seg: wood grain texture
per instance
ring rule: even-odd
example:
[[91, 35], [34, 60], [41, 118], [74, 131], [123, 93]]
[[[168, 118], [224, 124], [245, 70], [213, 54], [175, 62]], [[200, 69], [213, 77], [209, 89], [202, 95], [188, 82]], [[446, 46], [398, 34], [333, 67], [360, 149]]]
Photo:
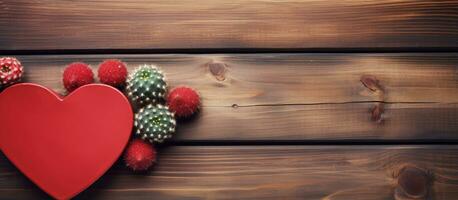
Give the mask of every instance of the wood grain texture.
[[[61, 93], [65, 92], [62, 83], [62, 74], [65, 66], [72, 62], [81, 61], [92, 65], [95, 75], [99, 63], [108, 58], [117, 58], [126, 62], [130, 71], [141, 64], [155, 64], [162, 68], [167, 77], [170, 88], [180, 85], [189, 85], [198, 89], [202, 95], [205, 107], [218, 106], [248, 106], [339, 103], [379, 101], [394, 103], [458, 103], [458, 53], [438, 53], [434, 54], [420, 53], [404, 54], [206, 54], [201, 54], [119, 55], [65, 55], [43, 56], [17, 56], [26, 68], [26, 81], [40, 83]], [[369, 80], [361, 80], [367, 76], [374, 76], [380, 87], [379, 91], [364, 83]]]
[[162, 49], [225, 48], [356, 48], [437, 47], [458, 47], [458, 2], [451, 0], [355, 0], [351, 1], [295, 0], [278, 1], [274, 0], [241, 0], [225, 1], [203, 0], [198, 3], [192, 0], [158, 1], [134, 0], [130, 1], [116, 0], [95, 1], [87, 0], [76, 1], [28, 0], [1, 0], [0, 5], [0, 32], [0, 50], [66, 49]]
[[73, 55], [51, 56], [18, 56], [26, 68], [26, 80], [44, 85], [63, 93], [61, 74], [66, 64], [76, 61], [83, 61], [92, 64], [95, 72], [98, 63], [107, 58], [114, 57], [127, 61], [130, 70], [143, 63], [151, 63], [160, 65], [166, 73], [171, 87], [179, 85], [188, 85], [197, 89], [203, 98], [203, 106], [201, 114], [189, 122], [179, 123], [178, 133], [174, 139], [179, 141], [202, 140], [321, 140], [366, 139], [387, 140], [458, 139], [458, 54], [452, 53], [420, 54], [279, 54], [187, 55], [183, 54], [169, 55]]
[[178, 124], [175, 140], [179, 141], [214, 140], [242, 140], [247, 141], [268, 140], [276, 141], [281, 140], [285, 141], [318, 140], [335, 140], [340, 142], [346, 140], [374, 140], [378, 141], [389, 140], [458, 140], [458, 104], [389, 104], [384, 106], [384, 111], [381, 115], [381, 120], [377, 121], [372, 118], [372, 111], [377, 104], [371, 103], [359, 103], [357, 104], [313, 105], [269, 106], [241, 107], [237, 108], [213, 107], [205, 107], [199, 117], [191, 121]]
[[[162, 150], [158, 164], [153, 170], [145, 174], [134, 175], [119, 164], [87, 191], [76, 199], [273, 199], [347, 200], [349, 199], [374, 200], [402, 199], [403, 195], [409, 197], [416, 196], [420, 199], [453, 200], [458, 198], [458, 146], [361, 146], [268, 146], [250, 147], [242, 146], [220, 147], [170, 147]], [[10, 199], [41, 199], [47, 197], [28, 181], [1, 156], [0, 161], [0, 196]]]

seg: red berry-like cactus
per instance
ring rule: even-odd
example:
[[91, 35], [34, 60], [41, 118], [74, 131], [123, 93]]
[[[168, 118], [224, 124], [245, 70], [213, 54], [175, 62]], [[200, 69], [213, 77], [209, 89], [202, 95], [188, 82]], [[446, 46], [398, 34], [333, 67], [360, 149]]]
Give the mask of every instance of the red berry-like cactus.
[[151, 167], [154, 163], [156, 160], [156, 151], [153, 147], [152, 144], [140, 139], [134, 139], [128, 145], [124, 154], [124, 159], [126, 163], [126, 165], [134, 171], [144, 171]]
[[10, 85], [17, 82], [21, 79], [23, 72], [23, 68], [21, 64], [16, 58], [10, 57], [4, 57], [0, 58], [0, 87], [2, 87]]
[[80, 62], [76, 62], [68, 65], [65, 70], [63, 75], [63, 79], [64, 87], [68, 90], [66, 91], [71, 92], [81, 86], [95, 82], [94, 81], [94, 75], [91, 69], [87, 64]]
[[200, 98], [197, 92], [191, 88], [187, 87], [177, 87], [170, 92], [167, 99], [167, 103], [169, 107], [170, 111], [174, 112], [177, 117], [185, 118], [190, 116], [197, 112], [199, 110], [200, 104]]
[[127, 71], [126, 64], [116, 59], [109, 59], [111, 60], [106, 60], [100, 64], [98, 71], [98, 75], [100, 82], [118, 88], [122, 88], [125, 84], [127, 76]]

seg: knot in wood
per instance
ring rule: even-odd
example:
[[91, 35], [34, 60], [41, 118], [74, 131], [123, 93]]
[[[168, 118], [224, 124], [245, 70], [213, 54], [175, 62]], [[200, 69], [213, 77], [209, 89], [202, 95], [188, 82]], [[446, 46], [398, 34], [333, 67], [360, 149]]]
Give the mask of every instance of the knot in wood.
[[382, 123], [383, 121], [383, 117], [384, 107], [382, 103], [378, 103], [372, 108], [371, 113], [371, 117], [372, 121], [373, 121], [377, 123]]
[[217, 62], [213, 62], [215, 63], [209, 63], [208, 65], [210, 73], [219, 81], [223, 81], [227, 78], [225, 76], [226, 72], [226, 68], [227, 68], [226, 64]]
[[363, 75], [360, 80], [365, 87], [369, 89], [373, 92], [379, 92], [383, 93], [383, 88], [380, 84], [378, 79], [375, 76], [371, 75]]
[[398, 186], [396, 189], [397, 194], [396, 195], [396, 199], [410, 199], [414, 200], [426, 199], [429, 192], [430, 182], [430, 176], [427, 171], [414, 166], [407, 166], [400, 170], [397, 182]]

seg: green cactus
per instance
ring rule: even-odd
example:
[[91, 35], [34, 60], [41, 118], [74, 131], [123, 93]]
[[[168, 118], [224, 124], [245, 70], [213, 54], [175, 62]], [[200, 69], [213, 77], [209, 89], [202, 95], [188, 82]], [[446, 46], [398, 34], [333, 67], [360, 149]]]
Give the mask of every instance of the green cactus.
[[141, 106], [149, 104], [154, 104], [158, 103], [163, 100], [166, 94], [167, 90], [167, 86], [164, 75], [156, 66], [152, 65], [145, 65], [140, 66], [131, 73], [127, 81], [127, 85], [126, 89], [128, 96], [132, 102], [139, 104]]
[[134, 125], [136, 129], [136, 135], [140, 136], [142, 139], [147, 140], [151, 142], [157, 142], [161, 143], [166, 139], [171, 138], [173, 133], [175, 132], [176, 122], [174, 118], [174, 114], [169, 111], [167, 106], [165, 106], [158, 104], [154, 106], [150, 104], [144, 108], [140, 109], [135, 116], [135, 121]]

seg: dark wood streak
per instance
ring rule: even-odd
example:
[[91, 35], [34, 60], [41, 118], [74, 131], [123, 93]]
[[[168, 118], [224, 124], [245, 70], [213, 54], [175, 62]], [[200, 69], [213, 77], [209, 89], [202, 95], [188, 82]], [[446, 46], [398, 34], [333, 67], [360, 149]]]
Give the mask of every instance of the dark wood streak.
[[271, 0], [260, 1], [254, 0], [234, 0], [230, 2], [222, 1], [202, 0], [198, 3], [186, 0], [170, 1], [114, 0], [101, 1], [81, 0], [77, 1], [27, 0], [2, 0], [0, 4], [0, 27], [5, 27], [0, 30], [0, 50], [67, 49], [154, 49], [236, 48], [376, 48], [419, 47], [458, 47], [458, 19], [457, 15], [458, 3], [453, 0], [409, 0], [387, 1], [374, 0], [356, 1], [320, 1], [306, 0], [302, 1], [290, 0], [279, 1]]

